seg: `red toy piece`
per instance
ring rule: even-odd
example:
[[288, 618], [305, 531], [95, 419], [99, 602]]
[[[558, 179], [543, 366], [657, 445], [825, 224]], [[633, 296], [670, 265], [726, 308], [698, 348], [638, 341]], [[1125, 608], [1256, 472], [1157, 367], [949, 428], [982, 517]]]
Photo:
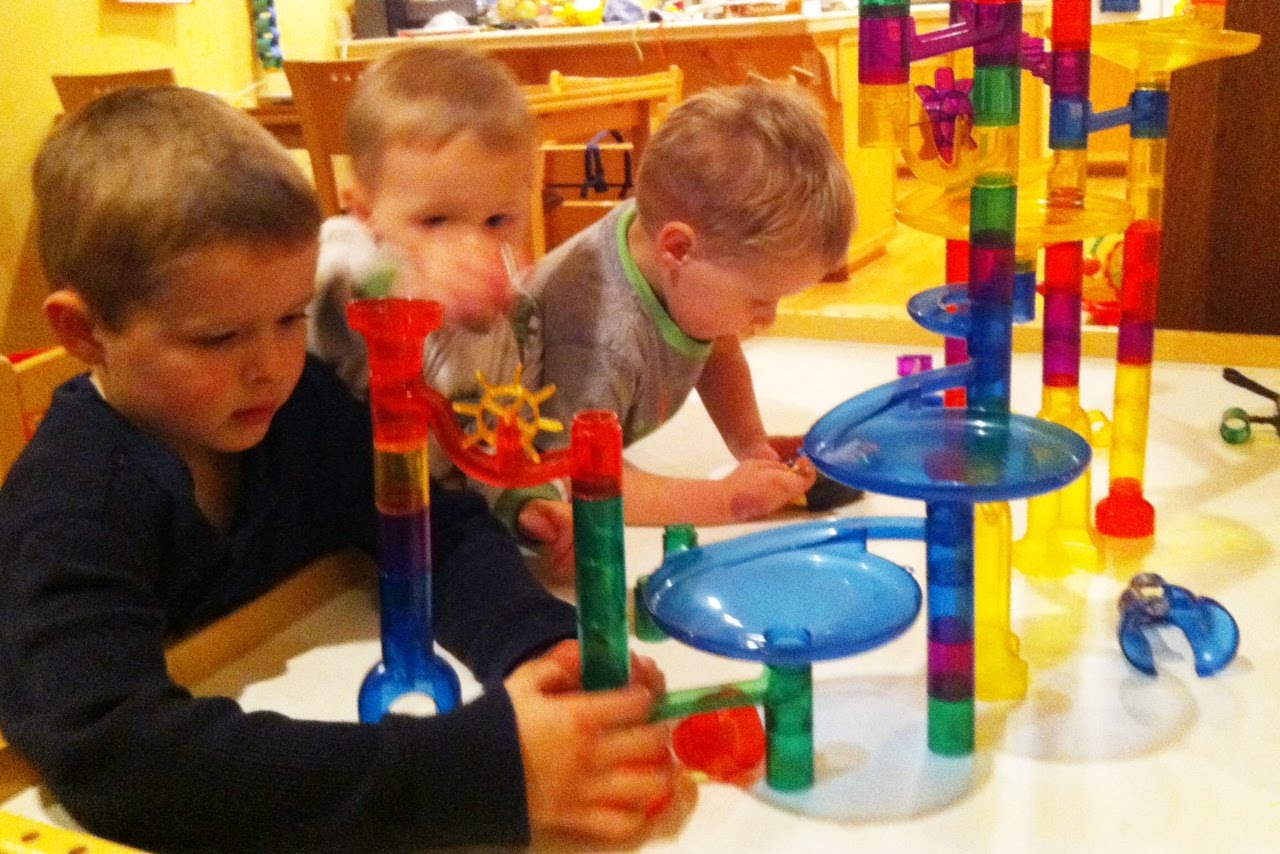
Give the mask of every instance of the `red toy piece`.
[[759, 766], [765, 757], [766, 741], [763, 727], [756, 706], [751, 705], [734, 708], [723, 709], [690, 716], [675, 727], [672, 739], [676, 755], [686, 767], [704, 773], [712, 779], [724, 782], [735, 782]]

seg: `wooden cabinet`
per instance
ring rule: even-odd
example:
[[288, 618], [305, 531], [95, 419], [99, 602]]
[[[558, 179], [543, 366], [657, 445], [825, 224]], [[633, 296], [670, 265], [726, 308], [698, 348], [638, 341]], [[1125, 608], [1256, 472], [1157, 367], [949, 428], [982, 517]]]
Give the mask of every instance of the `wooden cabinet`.
[[1280, 219], [1280, 184], [1275, 170], [1280, 157], [1280, 20], [1274, 0], [1230, 0], [1227, 10], [1227, 29], [1262, 34], [1261, 46], [1251, 54], [1181, 70], [1173, 75], [1160, 292], [1157, 323], [1161, 328], [1280, 335], [1280, 242], [1275, 233]]

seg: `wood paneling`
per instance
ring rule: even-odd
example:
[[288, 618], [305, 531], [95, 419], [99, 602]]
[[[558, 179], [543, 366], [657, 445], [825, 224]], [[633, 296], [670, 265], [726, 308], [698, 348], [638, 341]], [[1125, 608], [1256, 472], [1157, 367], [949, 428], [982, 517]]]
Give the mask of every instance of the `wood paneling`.
[[1273, 0], [1231, 0], [1227, 12], [1227, 28], [1262, 34], [1262, 45], [1252, 54], [1179, 71], [1172, 79], [1170, 130], [1158, 325], [1164, 328], [1280, 335], [1280, 243], [1274, 225], [1280, 221], [1280, 106], [1280, 9]]

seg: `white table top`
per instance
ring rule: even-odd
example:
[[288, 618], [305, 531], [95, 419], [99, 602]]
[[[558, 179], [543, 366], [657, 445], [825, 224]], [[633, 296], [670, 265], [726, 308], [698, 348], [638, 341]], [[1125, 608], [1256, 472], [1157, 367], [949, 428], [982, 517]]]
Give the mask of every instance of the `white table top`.
[[[1280, 634], [1273, 628], [1280, 589], [1280, 440], [1269, 426], [1258, 426], [1250, 443], [1229, 447], [1216, 434], [1221, 411], [1233, 405], [1266, 415], [1271, 404], [1220, 379], [1220, 365], [1155, 364], [1145, 493], [1157, 509], [1157, 534], [1148, 552], [1132, 547], [1109, 550], [1105, 572], [1045, 582], [1013, 574], [1013, 623], [1031, 672], [1028, 696], [1021, 703], [977, 704], [977, 752], [965, 760], [934, 757], [925, 748], [925, 627], [922, 619], [900, 638], [860, 657], [814, 667], [817, 785], [799, 796], [704, 782], [685, 822], [643, 847], [652, 852], [928, 851], [933, 852], [1280, 851], [1280, 736], [1274, 709], [1280, 702]], [[357, 686], [379, 653], [373, 586], [346, 592], [198, 687], [201, 693], [227, 693], [249, 709], [271, 709], [299, 717], [353, 721]], [[763, 338], [746, 344], [766, 425], [774, 433], [800, 433], [836, 403], [893, 377], [902, 347]], [[1197, 678], [1178, 630], [1160, 629], [1157, 678], [1146, 678], [1126, 663], [1116, 643], [1116, 598], [1133, 573], [1148, 571], [1223, 603], [1241, 626], [1240, 654], [1219, 676]], [[629, 459], [645, 468], [681, 476], [704, 476], [732, 462], [696, 398], [660, 431], [628, 451]], [[759, 666], [717, 658], [670, 642], [632, 646], [657, 660], [674, 689], [753, 678]], [[1112, 410], [1114, 363], [1088, 358], [1082, 368], [1082, 403], [1086, 409]], [[1040, 399], [1038, 356], [1013, 356], [1014, 409], [1034, 414]], [[652, 570], [660, 559], [660, 529], [627, 530], [628, 575], [633, 579]], [[28, 789], [0, 808], [63, 825], [67, 817], [38, 789]], [[923, 515], [922, 503], [873, 495], [841, 512], [856, 515]], [[872, 550], [913, 568], [923, 582], [923, 545], [916, 543], [873, 544]], [[702, 529], [704, 544], [766, 526], [752, 525]], [[1105, 449], [1093, 465], [1094, 502], [1107, 492]], [[1247, 375], [1280, 389], [1280, 369], [1246, 369]], [[1013, 503], [1014, 530], [1021, 531], [1026, 502]], [[476, 683], [464, 678], [464, 695], [474, 695]]]

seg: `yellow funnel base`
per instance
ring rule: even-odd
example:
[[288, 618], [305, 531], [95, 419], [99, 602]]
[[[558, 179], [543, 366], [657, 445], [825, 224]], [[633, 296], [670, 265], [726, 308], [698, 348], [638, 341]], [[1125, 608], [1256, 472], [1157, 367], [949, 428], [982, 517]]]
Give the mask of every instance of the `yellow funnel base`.
[[1220, 29], [1190, 15], [1177, 17], [1099, 25], [1092, 29], [1092, 53], [1135, 71], [1139, 82], [1183, 68], [1210, 61], [1250, 53], [1260, 44], [1260, 35]]
[[1037, 578], [1061, 578], [1076, 572], [1100, 572], [1103, 568], [1100, 537], [1095, 530], [1065, 527], [1056, 525], [1048, 530], [1031, 532], [1013, 545], [1013, 567], [1025, 576]]
[[1019, 657], [1020, 642], [1017, 635], [997, 627], [979, 624], [976, 628], [975, 649], [975, 694], [978, 699], [985, 702], [1020, 700], [1026, 697], [1028, 682], [1028, 663]]
[[[1033, 249], [1050, 244], [1084, 240], [1124, 231], [1133, 219], [1133, 209], [1126, 201], [1112, 196], [1086, 194], [1084, 206], [1076, 209], [1049, 208], [1048, 201], [1032, 194], [1019, 192], [1017, 201], [1016, 240], [1019, 247]], [[967, 187], [946, 190], [936, 187], [925, 187], [906, 196], [898, 205], [897, 217], [904, 224], [923, 232], [957, 240], [969, 240], [970, 192]]]

